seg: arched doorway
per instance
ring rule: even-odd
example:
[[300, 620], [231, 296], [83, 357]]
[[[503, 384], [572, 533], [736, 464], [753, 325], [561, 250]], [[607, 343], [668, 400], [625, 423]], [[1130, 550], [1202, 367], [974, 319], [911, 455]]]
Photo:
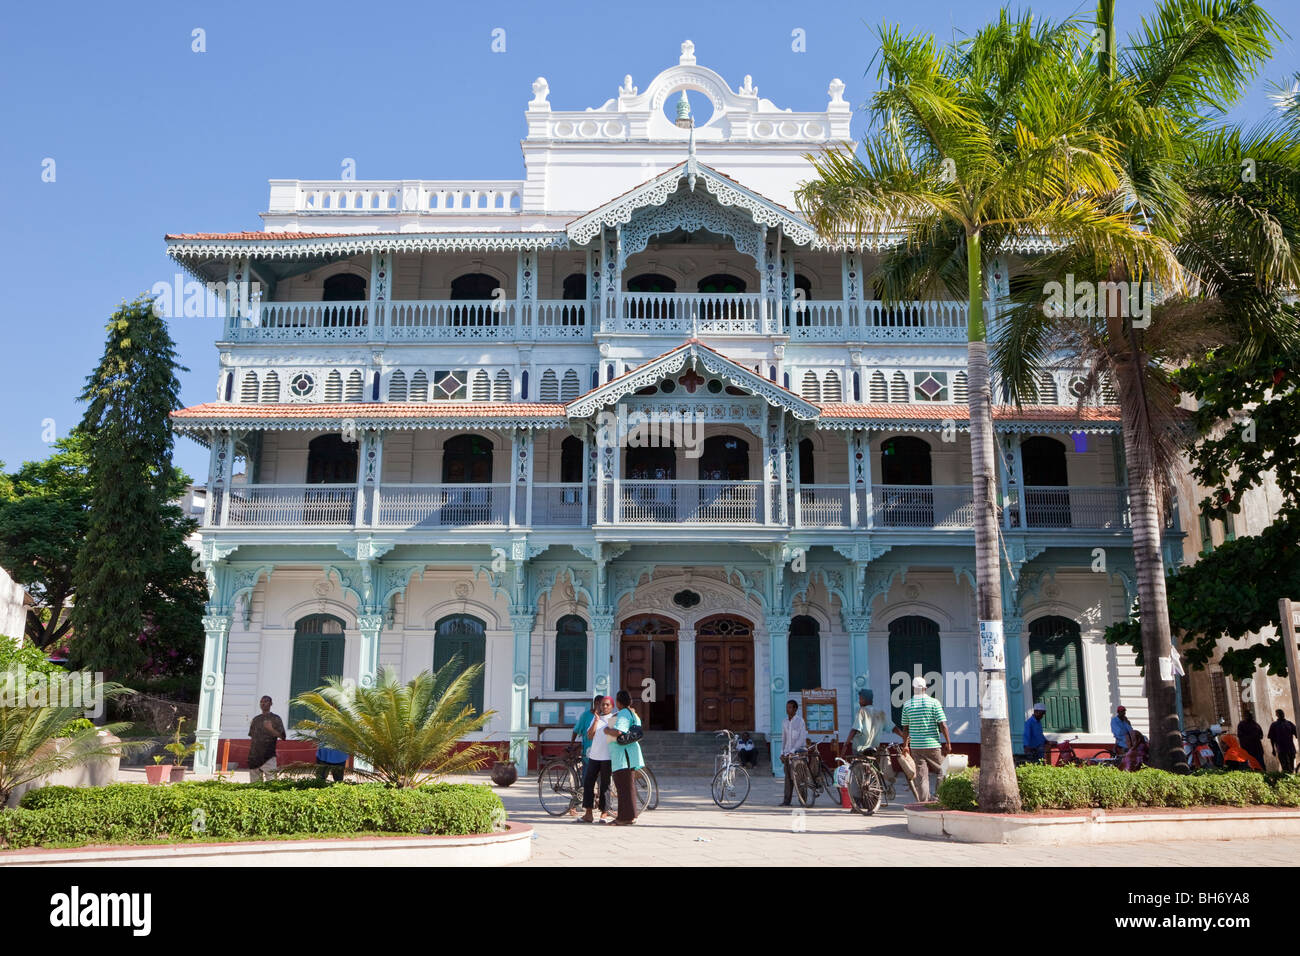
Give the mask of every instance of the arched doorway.
[[821, 661], [819, 624], [813, 617], [801, 615], [791, 618], [788, 651], [789, 690], [793, 693], [805, 690], [821, 688]]
[[696, 726], [698, 731], [752, 730], [755, 724], [754, 689], [754, 644], [752, 623], [738, 615], [712, 615], [696, 625], [696, 697], [697, 703]]
[[[929, 618], [916, 615], [910, 615], [897, 618], [889, 623], [888, 647], [890, 666], [891, 698], [891, 715], [895, 726], [900, 725], [902, 704], [911, 697], [911, 684], [914, 678], [932, 673], [941, 673], [941, 650], [938, 624]], [[942, 697], [942, 686], [931, 696]]]
[[885, 440], [881, 445], [881, 488], [879, 506], [879, 519], [885, 526], [932, 528], [935, 522], [934, 493], [930, 486], [932, 482], [930, 447], [924, 440], [911, 436], [897, 436]]
[[[335, 616], [324, 614], [313, 614], [296, 621], [292, 656], [290, 690], [291, 700], [302, 694], [313, 691], [325, 684], [327, 678], [342, 678], [345, 645], [344, 622]], [[299, 721], [312, 718], [310, 711], [299, 705], [290, 704], [286, 731], [291, 730]]]
[[1044, 729], [1050, 732], [1083, 731], [1087, 728], [1086, 700], [1082, 670], [1082, 647], [1080, 625], [1075, 621], [1061, 616], [1049, 615], [1032, 620], [1029, 625], [1029, 648], [1031, 664], [1031, 683], [1034, 701], [1045, 704]]
[[620, 689], [626, 689], [632, 697], [634, 707], [647, 729], [676, 731], [677, 727], [678, 664], [677, 641], [677, 623], [660, 615], [646, 614], [626, 619], [621, 626], [620, 651]]
[[485, 437], [472, 434], [461, 434], [448, 439], [443, 444], [442, 478], [443, 484], [465, 484], [473, 486], [462, 489], [443, 489], [442, 496], [441, 523], [445, 525], [458, 525], [488, 523], [503, 509], [500, 501], [494, 502], [495, 488], [491, 486], [493, 463], [493, 444]]
[[749, 445], [744, 439], [730, 435], [716, 435], [705, 438], [698, 468], [699, 479], [703, 481], [743, 481], [749, 479]]
[[304, 492], [303, 523], [311, 525], [327, 524], [332, 525], [353, 524], [353, 500], [358, 464], [358, 444], [344, 442], [339, 434], [326, 434], [313, 439], [308, 447], [307, 482], [312, 485], [341, 485], [350, 487], [327, 490], [312, 488]]
[[1043, 527], [1068, 528], [1072, 526], [1068, 486], [1068, 469], [1065, 444], [1055, 439], [1046, 437], [1032, 437], [1021, 442], [1022, 469], [1025, 487], [1026, 527]]

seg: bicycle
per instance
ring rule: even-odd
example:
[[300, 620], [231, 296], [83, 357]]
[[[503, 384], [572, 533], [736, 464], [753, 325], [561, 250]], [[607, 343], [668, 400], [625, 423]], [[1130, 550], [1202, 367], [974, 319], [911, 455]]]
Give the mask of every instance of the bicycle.
[[[634, 816], [639, 816], [642, 811], [655, 810], [658, 805], [658, 791], [657, 782], [652, 771], [645, 767], [634, 770], [634, 786], [637, 809]], [[611, 785], [608, 797], [608, 812], [617, 817], [618, 809], [617, 787]]]
[[791, 756], [788, 766], [793, 779], [793, 789], [800, 804], [805, 807], [813, 806], [818, 795], [834, 793], [835, 789], [834, 774], [822, 764], [817, 745], [810, 743], [805, 749], [797, 751]]
[[[836, 756], [836, 763], [848, 767], [847, 787], [850, 799], [855, 809], [867, 815], [872, 815], [878, 808], [886, 803], [884, 778], [880, 769], [884, 747], [855, 754], [850, 762]], [[889, 788], [892, 798], [893, 790], [891, 781]]]
[[[1057, 766], [1082, 765], [1117, 765], [1117, 759], [1114, 753], [1108, 748], [1103, 748], [1099, 750], [1091, 757], [1085, 759], [1079, 757], [1072, 745], [1078, 736], [1057, 741]], [[1045, 761], [1050, 764], [1050, 743], [1045, 750]]]
[[583, 793], [581, 747], [575, 744], [568, 747], [562, 755], [549, 759], [539, 771], [538, 780], [539, 801], [546, 812], [553, 816], [562, 816], [581, 806]]
[[751, 781], [748, 772], [738, 761], [736, 751], [736, 735], [728, 730], [723, 730], [716, 736], [726, 736], [726, 743], [720, 759], [720, 766], [715, 773], [711, 785], [711, 792], [714, 802], [722, 809], [736, 809], [744, 803], [750, 793]]

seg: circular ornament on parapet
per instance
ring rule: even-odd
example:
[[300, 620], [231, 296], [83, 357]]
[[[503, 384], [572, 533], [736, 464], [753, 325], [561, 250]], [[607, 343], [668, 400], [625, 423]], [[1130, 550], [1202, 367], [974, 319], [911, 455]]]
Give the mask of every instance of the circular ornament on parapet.
[[919, 584], [912, 583], [907, 585], [905, 589], [905, 593], [908, 599], [914, 601], [918, 600], [921, 596], [922, 590]]
[[699, 605], [701, 601], [701, 595], [693, 590], [685, 589], [674, 594], [672, 599], [674, 604], [684, 609], [688, 609]]
[[458, 598], [462, 600], [467, 599], [472, 592], [473, 588], [472, 584], [466, 580], [460, 580], [455, 583], [454, 588], [454, 592]]
[[1045, 596], [1050, 599], [1055, 600], [1059, 598], [1062, 592], [1060, 586], [1054, 582], [1050, 582], [1043, 588]]
[[522, 689], [527, 686], [527, 676], [521, 672], [522, 673], [516, 673], [513, 678], [513, 683], [515, 688]]
[[332, 587], [328, 579], [323, 578], [313, 582], [312, 587], [313, 592], [319, 597], [325, 597], [331, 593]]

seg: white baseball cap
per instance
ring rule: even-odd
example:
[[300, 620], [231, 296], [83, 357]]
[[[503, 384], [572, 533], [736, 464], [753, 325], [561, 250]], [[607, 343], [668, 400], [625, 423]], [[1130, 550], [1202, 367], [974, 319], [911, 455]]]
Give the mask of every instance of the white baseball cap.
[[911, 684], [914, 689], [920, 689], [924, 690], [927, 686], [927, 682], [925, 678], [921, 676], [916, 676]]
[[1036, 702], [1033, 706], [1033, 710], [1036, 712], [1041, 711], [1045, 712], [1046, 709], [1044, 704], [1040, 702]]

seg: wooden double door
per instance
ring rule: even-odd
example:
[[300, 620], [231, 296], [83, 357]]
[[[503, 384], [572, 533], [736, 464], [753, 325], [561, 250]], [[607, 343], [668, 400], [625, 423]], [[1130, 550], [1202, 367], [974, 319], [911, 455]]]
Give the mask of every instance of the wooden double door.
[[[695, 653], [696, 731], [749, 730], [755, 728], [754, 645], [752, 624], [741, 617], [717, 614], [697, 624]], [[622, 623], [620, 686], [632, 693], [634, 705], [649, 730], [678, 730], [679, 656], [677, 625], [669, 619], [656, 615], [639, 615]]]

